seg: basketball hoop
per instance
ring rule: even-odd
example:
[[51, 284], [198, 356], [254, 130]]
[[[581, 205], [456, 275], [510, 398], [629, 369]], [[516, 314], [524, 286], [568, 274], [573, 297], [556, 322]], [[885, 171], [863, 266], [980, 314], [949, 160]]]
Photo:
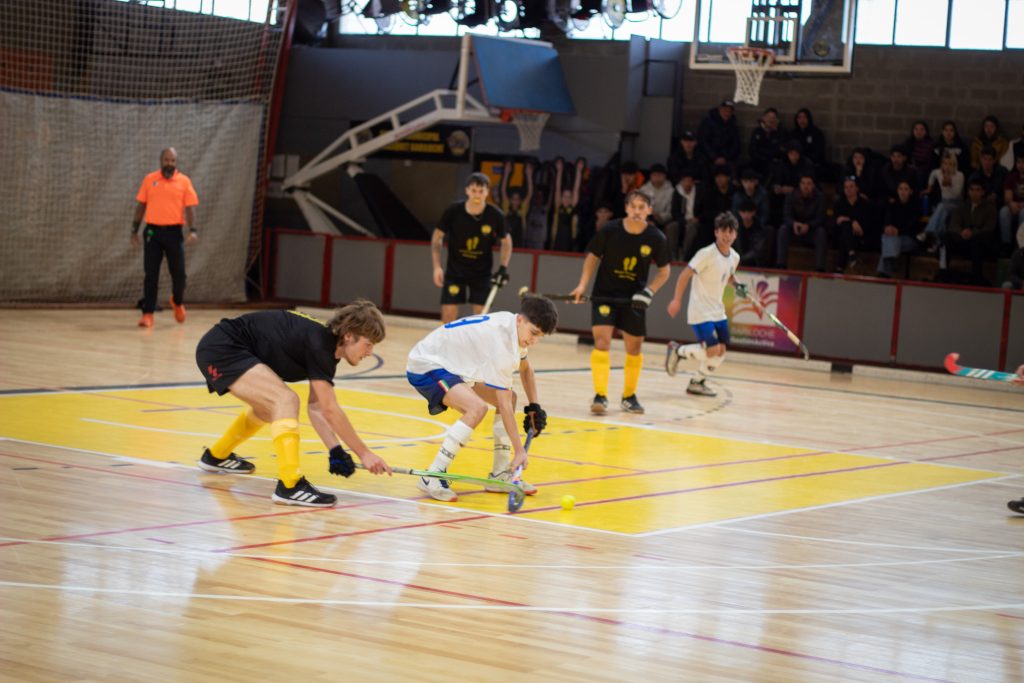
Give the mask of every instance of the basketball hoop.
[[500, 120], [514, 124], [517, 129], [520, 140], [520, 151], [534, 151], [540, 149], [540, 141], [542, 132], [551, 113], [545, 112], [516, 109], [501, 109]]
[[760, 88], [765, 73], [775, 60], [775, 53], [772, 49], [749, 47], [729, 47], [726, 54], [736, 73], [737, 83], [734, 95], [735, 101], [746, 102], [753, 105], [758, 105]]

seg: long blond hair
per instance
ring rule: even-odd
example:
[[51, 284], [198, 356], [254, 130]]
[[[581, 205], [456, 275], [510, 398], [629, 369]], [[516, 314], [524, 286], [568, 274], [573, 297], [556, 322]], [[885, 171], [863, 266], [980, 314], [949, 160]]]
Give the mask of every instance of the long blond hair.
[[336, 309], [327, 324], [332, 333], [341, 341], [346, 333], [365, 338], [375, 344], [379, 343], [385, 338], [385, 324], [381, 313], [374, 303], [368, 300], [360, 298], [343, 307]]

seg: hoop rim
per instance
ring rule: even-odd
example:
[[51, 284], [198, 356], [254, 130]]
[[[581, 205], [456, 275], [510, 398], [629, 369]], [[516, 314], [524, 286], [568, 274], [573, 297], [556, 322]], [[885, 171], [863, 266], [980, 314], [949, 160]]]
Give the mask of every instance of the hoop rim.
[[727, 53], [735, 55], [740, 58], [753, 57], [764, 55], [768, 57], [770, 61], [774, 62], [776, 55], [774, 49], [749, 46], [731, 46], [726, 49]]

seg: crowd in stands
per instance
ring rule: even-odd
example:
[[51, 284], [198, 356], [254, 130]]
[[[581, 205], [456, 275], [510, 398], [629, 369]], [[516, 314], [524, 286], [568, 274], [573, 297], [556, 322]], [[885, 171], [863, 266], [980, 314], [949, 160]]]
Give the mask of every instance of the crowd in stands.
[[[1024, 278], [1024, 130], [1012, 141], [1004, 135], [995, 116], [986, 116], [972, 140], [963, 140], [954, 121], [943, 121], [939, 135], [932, 137], [927, 121], [914, 121], [905, 141], [882, 152], [857, 146], [843, 164], [827, 158], [825, 136], [808, 108], [798, 109], [787, 129], [775, 108], [766, 108], [744, 147], [732, 102], [725, 100], [705, 114], [695, 131], [682, 132], [663, 161], [643, 170], [629, 160], [616, 161], [603, 168], [588, 169], [582, 159], [572, 164], [560, 160], [527, 168], [525, 187], [510, 188], [506, 179], [494, 196], [505, 210], [516, 247], [582, 252], [595, 232], [611, 218], [623, 215], [623, 197], [636, 188], [651, 196], [653, 206], [652, 221], [665, 232], [673, 259], [684, 261], [713, 240], [713, 218], [724, 210], [734, 212], [741, 226], [735, 247], [746, 266], [787, 268], [793, 244], [811, 248], [816, 271], [850, 272], [859, 261], [874, 263], [877, 277], [905, 276], [896, 269], [911, 255], [933, 256], [937, 262], [936, 280], [1021, 288]], [[1008, 258], [1010, 264], [999, 272], [1000, 282], [990, 282], [991, 262]], [[961, 272], [953, 272], [955, 263], [966, 264]]]

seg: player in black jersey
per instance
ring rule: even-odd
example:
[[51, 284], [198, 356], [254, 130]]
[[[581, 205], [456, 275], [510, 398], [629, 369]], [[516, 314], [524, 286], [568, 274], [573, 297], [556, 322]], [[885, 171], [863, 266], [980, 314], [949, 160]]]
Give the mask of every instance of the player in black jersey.
[[221, 438], [204, 452], [198, 464], [201, 469], [221, 473], [250, 474], [256, 467], [231, 452], [269, 422], [279, 470], [279, 480], [272, 498], [275, 503], [316, 507], [332, 507], [337, 496], [320, 492], [302, 476], [299, 467], [299, 396], [284, 383], [309, 380], [308, 418], [330, 453], [330, 473], [350, 476], [355, 468], [350, 456], [339, 443], [338, 436], [357, 454], [365, 468], [375, 474], [392, 473], [386, 462], [367, 448], [338, 404], [332, 383], [338, 362], [343, 359], [352, 367], [371, 355], [375, 344], [384, 339], [384, 322], [378, 309], [369, 301], [359, 300], [336, 310], [327, 323], [294, 311], [260, 311], [221, 321], [203, 336], [196, 349], [197, 363], [206, 380], [209, 391], [223, 395], [228, 392], [249, 406], [238, 416]]
[[[636, 391], [643, 362], [642, 345], [646, 333], [645, 312], [655, 294], [669, 278], [670, 271], [667, 241], [663, 233], [647, 220], [652, 211], [651, 199], [645, 194], [634, 190], [626, 195], [626, 219], [612, 219], [599, 230], [588, 246], [579, 283], [571, 293], [578, 303], [596, 269], [597, 273], [591, 294], [594, 347], [590, 358], [595, 394], [591, 407], [593, 414], [606, 413], [610, 362], [609, 350], [615, 328], [622, 332], [626, 352], [622, 409], [632, 413], [643, 413], [644, 409], [636, 398]], [[652, 261], [657, 267], [653, 280], [647, 282]]]
[[[441, 319], [444, 324], [455, 320], [458, 315], [458, 306], [468, 300], [473, 306], [473, 313], [481, 313], [492, 286], [504, 286], [508, 281], [507, 269], [512, 253], [512, 239], [506, 232], [504, 215], [499, 209], [487, 203], [489, 191], [489, 178], [481, 173], [473, 173], [466, 179], [465, 188], [467, 200], [453, 203], [446, 209], [432, 235], [431, 248], [434, 285], [442, 288], [441, 305]], [[499, 267], [492, 276], [493, 258], [493, 246], [500, 245]], [[441, 267], [441, 254], [445, 238], [448, 244], [447, 269]]]

